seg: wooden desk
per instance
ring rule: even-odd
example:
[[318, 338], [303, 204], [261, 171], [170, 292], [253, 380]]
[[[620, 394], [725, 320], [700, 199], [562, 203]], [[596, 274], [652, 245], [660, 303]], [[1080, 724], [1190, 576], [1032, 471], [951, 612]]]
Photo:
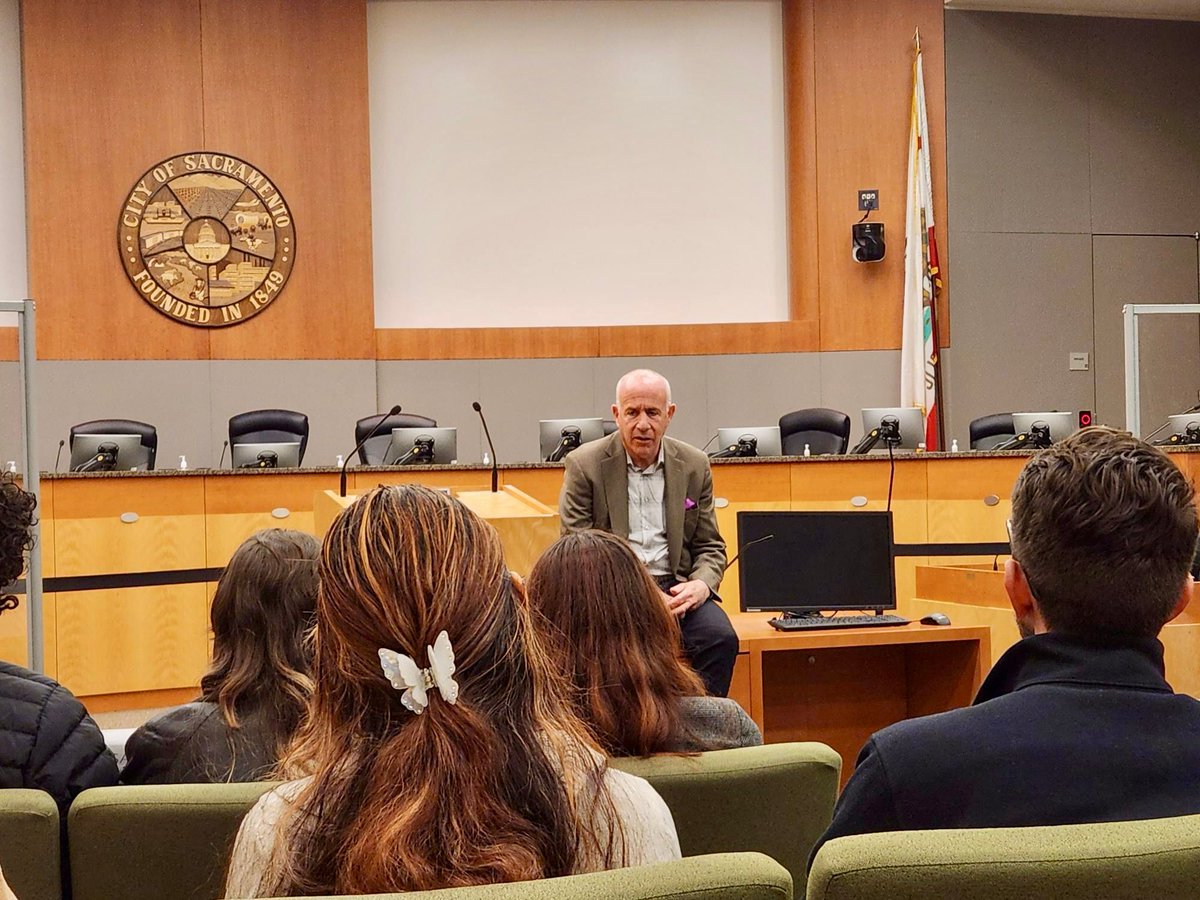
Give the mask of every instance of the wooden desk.
[[[916, 595], [911, 602], [911, 614], [918, 617], [934, 612], [943, 612], [957, 625], [984, 627], [991, 633], [992, 657], [987, 662], [988, 667], [1019, 639], [1015, 618], [1003, 584], [1003, 566], [994, 571], [991, 563], [970, 565], [918, 567], [916, 574]], [[1159, 636], [1164, 648], [1164, 660], [1167, 679], [1177, 692], [1200, 697], [1200, 598], [1195, 598], [1175, 620], [1165, 626]]]
[[769, 615], [736, 613], [730, 616], [740, 640], [740, 652], [731, 694], [750, 714], [762, 730], [766, 743], [817, 740], [832, 746], [843, 758], [842, 783], [851, 775], [858, 752], [873, 732], [903, 719], [940, 712], [970, 704], [991, 663], [990, 632], [986, 627], [916, 625], [792, 632], [778, 632], [768, 624]]
[[[223, 566], [243, 539], [265, 526], [314, 530], [313, 496], [338, 485], [338, 470], [332, 468], [257, 471], [205, 470], [46, 476], [42, 482], [43, 566], [47, 576], [115, 574]], [[97, 709], [165, 705], [193, 691], [208, 658], [207, 619], [212, 583], [99, 590], [45, 597], [46, 669]], [[896, 541], [1002, 541], [1012, 485], [1029, 454], [904, 454], [897, 454], [893, 503]], [[730, 548], [737, 546], [736, 513], [743, 509], [788, 510], [881, 510], [886, 505], [890, 466], [886, 456], [787, 458], [717, 461], [713, 466], [718, 525]], [[358, 494], [380, 483], [418, 482], [459, 491], [488, 490], [491, 471], [481, 465], [350, 469], [349, 489]], [[563, 473], [562, 465], [520, 464], [500, 468], [501, 481], [556, 509]], [[909, 558], [896, 560], [898, 612], [911, 618], [918, 614], [916, 570], [930, 560]], [[24, 612], [21, 608], [0, 617], [0, 658], [25, 662]], [[739, 607], [738, 565], [727, 571], [721, 592], [729, 611]], [[1200, 453], [1174, 452], [1170, 456], [1191, 477], [1200, 472]], [[138, 513], [135, 522], [122, 522], [122, 513]], [[1196, 684], [1200, 687], [1200, 665], [1192, 663]]]

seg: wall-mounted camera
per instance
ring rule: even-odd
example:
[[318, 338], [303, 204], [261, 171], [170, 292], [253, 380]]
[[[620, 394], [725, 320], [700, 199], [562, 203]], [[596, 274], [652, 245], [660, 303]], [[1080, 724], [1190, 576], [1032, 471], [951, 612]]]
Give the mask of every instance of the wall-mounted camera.
[[880, 261], [885, 257], [886, 247], [884, 237], [884, 223], [860, 221], [852, 226], [852, 257], [857, 262], [863, 263]]

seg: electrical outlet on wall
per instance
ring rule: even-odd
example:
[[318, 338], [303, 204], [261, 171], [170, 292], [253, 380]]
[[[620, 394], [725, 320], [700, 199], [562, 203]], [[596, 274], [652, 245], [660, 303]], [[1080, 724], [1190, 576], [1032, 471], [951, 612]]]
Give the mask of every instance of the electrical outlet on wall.
[[1069, 355], [1069, 371], [1089, 371], [1090, 365], [1089, 352], [1071, 352]]
[[858, 207], [860, 211], [879, 210], [879, 193], [878, 189], [860, 189], [858, 192]]

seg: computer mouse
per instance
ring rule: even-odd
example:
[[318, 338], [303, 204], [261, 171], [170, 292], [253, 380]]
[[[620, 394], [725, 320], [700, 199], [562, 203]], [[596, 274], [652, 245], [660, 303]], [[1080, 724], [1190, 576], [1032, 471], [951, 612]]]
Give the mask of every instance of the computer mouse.
[[925, 616], [920, 619], [920, 624], [944, 626], [952, 624], [949, 617], [942, 613], [938, 612], [934, 612]]

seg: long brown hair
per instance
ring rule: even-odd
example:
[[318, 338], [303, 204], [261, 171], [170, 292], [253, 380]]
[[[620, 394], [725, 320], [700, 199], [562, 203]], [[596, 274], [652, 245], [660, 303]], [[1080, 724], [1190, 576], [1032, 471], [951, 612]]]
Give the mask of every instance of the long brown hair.
[[702, 682], [682, 657], [678, 625], [667, 609], [657, 586], [626, 541], [605, 532], [589, 530], [564, 535], [541, 556], [530, 574], [527, 585], [531, 604], [548, 622], [555, 637], [551, 646], [563, 669], [573, 677], [575, 708], [609, 754], [641, 756], [663, 751], [680, 740], [683, 730], [680, 699], [705, 694]]
[[[611, 799], [602, 787], [604, 764], [566, 700], [566, 683], [557, 679], [535, 631], [522, 588], [507, 571], [496, 531], [453, 498], [418, 485], [372, 489], [339, 515], [324, 540], [320, 571], [312, 711], [280, 769], [284, 776], [311, 774], [284, 819], [262, 896], [398, 892], [568, 875], [585, 847], [611, 866], [618, 855], [619, 827], [591, 832], [580, 824], [601, 813], [616, 822]], [[459, 694], [453, 706], [431, 687], [428, 706], [419, 715], [407, 711], [380, 667], [379, 648], [392, 649], [427, 666], [427, 649], [445, 629], [453, 646]]]
[[269, 529], [255, 533], [236, 549], [219, 582], [212, 602], [213, 661], [201, 681], [201, 700], [216, 703], [230, 728], [239, 728], [239, 716], [261, 711], [263, 725], [273, 739], [275, 756], [281, 752], [303, 718], [311, 691], [311, 651], [305, 638], [314, 621], [317, 589], [316, 564], [321, 548], [314, 536], [293, 530]]

